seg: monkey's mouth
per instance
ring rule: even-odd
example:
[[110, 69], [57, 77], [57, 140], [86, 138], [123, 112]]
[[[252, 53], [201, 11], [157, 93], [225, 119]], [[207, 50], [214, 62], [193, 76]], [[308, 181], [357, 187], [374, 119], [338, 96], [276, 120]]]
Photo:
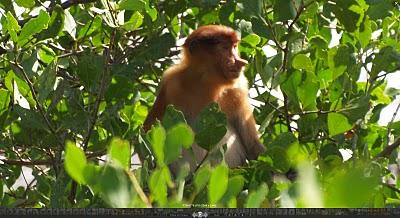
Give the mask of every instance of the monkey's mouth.
[[229, 74], [231, 78], [236, 78], [240, 76], [241, 69], [232, 69], [234, 70], [230, 70], [228, 74]]

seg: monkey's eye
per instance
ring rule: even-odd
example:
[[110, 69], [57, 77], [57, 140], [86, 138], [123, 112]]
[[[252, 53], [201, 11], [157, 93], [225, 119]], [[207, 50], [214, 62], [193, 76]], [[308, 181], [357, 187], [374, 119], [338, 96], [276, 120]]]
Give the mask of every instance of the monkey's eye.
[[232, 47], [231, 46], [224, 44], [223, 43], [222, 47], [224, 50], [228, 50]]

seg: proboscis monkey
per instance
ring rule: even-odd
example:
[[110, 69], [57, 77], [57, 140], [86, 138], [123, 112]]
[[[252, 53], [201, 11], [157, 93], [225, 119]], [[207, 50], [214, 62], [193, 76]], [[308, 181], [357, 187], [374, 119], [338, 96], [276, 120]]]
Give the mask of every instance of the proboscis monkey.
[[[243, 68], [248, 62], [239, 56], [238, 48], [239, 38], [235, 31], [229, 27], [218, 25], [209, 25], [198, 28], [188, 36], [183, 46], [181, 62], [167, 69], [163, 76], [157, 98], [144, 123], [145, 131], [149, 130], [151, 126], [157, 119], [162, 120], [167, 105], [171, 104], [183, 112], [189, 125], [193, 124], [199, 112], [211, 103], [216, 102], [227, 117], [228, 127], [227, 133], [220, 144], [226, 144], [225, 160], [228, 166], [232, 168], [243, 165], [248, 160], [256, 159], [260, 153], [264, 152], [265, 148], [259, 140], [256, 125], [248, 99], [248, 93], [247, 80], [243, 74]], [[195, 143], [192, 147], [193, 153], [183, 150], [182, 159], [189, 162], [192, 171], [203, 159], [207, 152]]]

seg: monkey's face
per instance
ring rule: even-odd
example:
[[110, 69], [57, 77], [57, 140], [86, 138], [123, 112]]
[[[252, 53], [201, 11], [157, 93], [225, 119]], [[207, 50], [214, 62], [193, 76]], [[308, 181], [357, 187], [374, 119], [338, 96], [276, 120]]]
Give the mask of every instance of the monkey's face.
[[215, 54], [216, 52], [216, 65], [222, 73], [223, 75], [226, 79], [234, 79], [239, 77], [241, 72], [243, 68], [248, 62], [240, 57], [238, 52], [237, 43], [234, 44], [230, 43], [224, 42], [218, 44], [215, 49], [216, 49]]

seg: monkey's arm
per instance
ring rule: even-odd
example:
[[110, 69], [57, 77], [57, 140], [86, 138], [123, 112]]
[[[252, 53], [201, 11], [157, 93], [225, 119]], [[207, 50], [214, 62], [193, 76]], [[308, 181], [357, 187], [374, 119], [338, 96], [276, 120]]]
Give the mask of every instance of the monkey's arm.
[[144, 122], [143, 127], [146, 133], [149, 130], [156, 120], [156, 119], [161, 120], [164, 114], [166, 107], [167, 103], [165, 89], [164, 87], [161, 87], [160, 92], [156, 98], [155, 102], [153, 106], [147, 116], [145, 121]]
[[248, 100], [247, 93], [245, 90], [238, 88], [232, 88], [224, 91], [218, 102], [220, 106], [222, 111], [226, 114], [228, 123], [232, 126], [239, 138], [244, 149], [246, 153], [246, 158], [250, 160], [257, 158], [259, 154], [263, 153], [265, 150], [264, 146], [259, 140], [258, 132], [256, 128], [256, 124]]

